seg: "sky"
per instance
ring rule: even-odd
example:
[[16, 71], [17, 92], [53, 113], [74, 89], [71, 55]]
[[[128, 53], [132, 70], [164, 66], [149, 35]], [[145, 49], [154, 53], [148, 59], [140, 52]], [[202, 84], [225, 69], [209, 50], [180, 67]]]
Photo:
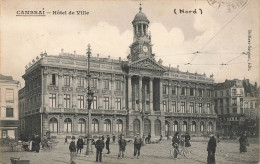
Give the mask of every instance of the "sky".
[[[240, 0], [245, 2], [245, 4], [229, 11], [226, 10], [226, 5], [236, 1], [228, 1], [219, 8], [214, 5], [210, 5], [211, 0], [162, 1], [146, 0], [142, 2], [142, 10], [150, 21], [149, 28], [152, 36], [153, 52], [156, 60], [162, 59], [164, 66], [179, 67], [181, 71], [194, 73], [205, 74], [209, 76], [213, 73], [215, 82], [224, 82], [225, 79], [240, 79], [249, 78], [252, 83], [259, 82], [259, 1], [255, 0]], [[15, 80], [19, 80], [23, 87], [24, 83], [22, 76], [25, 72], [25, 66], [42, 53], [46, 51], [48, 55], [59, 55], [62, 49], [67, 53], [76, 53], [82, 55], [86, 54], [87, 46], [90, 42], [93, 56], [109, 57], [116, 59], [120, 57], [125, 60], [130, 51], [129, 47], [133, 41], [133, 36], [132, 21], [134, 17], [139, 11], [139, 5], [140, 1], [110, 1], [97, 1], [93, 0], [69, 1], [62, 0], [50, 1], [31, 1], [27, 0], [23, 1], [13, 1], [1, 0], [1, 17], [0, 21], [1, 33], [1, 56], [0, 60], [1, 66], [0, 70], [1, 74], [12, 76]], [[45, 12], [52, 12], [43, 17], [26, 17], [16, 16], [16, 11], [41, 10], [44, 8]], [[248, 31], [252, 29], [250, 42], [252, 47], [251, 54], [252, 69], [248, 72], [248, 56], [241, 53], [248, 51]], [[87, 11], [90, 15], [53, 15], [52, 11]], [[191, 12], [196, 9], [197, 13], [183, 14], [179, 14], [180, 8]], [[173, 13], [176, 8], [177, 14]], [[198, 12], [202, 9], [202, 14]], [[220, 2], [224, 0], [217, 0]]]

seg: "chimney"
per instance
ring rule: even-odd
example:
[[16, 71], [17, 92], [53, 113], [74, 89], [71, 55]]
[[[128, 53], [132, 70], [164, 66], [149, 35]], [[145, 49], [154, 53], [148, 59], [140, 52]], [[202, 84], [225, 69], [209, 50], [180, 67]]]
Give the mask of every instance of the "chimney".
[[257, 82], [255, 82], [255, 88], [257, 91]]
[[119, 62], [121, 62], [121, 57], [119, 57]]

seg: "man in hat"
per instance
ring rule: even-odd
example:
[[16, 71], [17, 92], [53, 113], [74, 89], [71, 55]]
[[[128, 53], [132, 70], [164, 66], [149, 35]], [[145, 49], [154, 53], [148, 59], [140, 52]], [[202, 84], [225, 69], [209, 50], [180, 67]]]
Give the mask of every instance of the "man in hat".
[[119, 147], [119, 151], [118, 158], [121, 158], [119, 157], [124, 158], [124, 154], [126, 146], [126, 140], [124, 139], [124, 135], [122, 134], [121, 133], [120, 138], [118, 141]]
[[79, 139], [77, 141], [77, 155], [79, 150], [80, 152], [81, 155], [81, 149], [83, 149], [84, 142], [82, 138], [83, 137], [79, 137]]
[[216, 140], [213, 133], [210, 133], [209, 135], [210, 137], [207, 148], [208, 153], [207, 162], [209, 164], [215, 164], [215, 155], [216, 149], [217, 143], [216, 145]]
[[108, 150], [107, 154], [111, 153], [110, 152], [109, 146], [110, 142], [110, 137], [111, 136], [107, 135], [106, 146], [107, 152]]
[[173, 137], [172, 140], [172, 145], [174, 148], [174, 159], [178, 159], [177, 158], [179, 151], [180, 137], [178, 132], [176, 132]]
[[140, 138], [139, 133], [135, 134], [138, 136], [135, 137], [134, 144], [134, 158], [137, 154], [137, 160], [139, 158], [141, 146], [142, 146], [142, 141], [143, 143], [141, 136]]
[[76, 164], [76, 149], [75, 138], [76, 137], [72, 136], [72, 141], [71, 141], [69, 146], [70, 154], [70, 163], [72, 164]]
[[95, 145], [96, 149], [96, 162], [99, 162], [97, 161], [102, 162], [102, 151], [104, 147], [104, 141], [103, 141], [101, 136], [98, 137], [100, 138], [96, 141]]

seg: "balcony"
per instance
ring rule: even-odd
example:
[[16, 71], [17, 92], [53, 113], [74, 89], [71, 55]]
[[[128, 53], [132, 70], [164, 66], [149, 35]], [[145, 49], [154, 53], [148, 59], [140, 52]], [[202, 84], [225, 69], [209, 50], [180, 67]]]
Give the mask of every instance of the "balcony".
[[48, 85], [48, 90], [53, 91], [58, 91], [59, 90], [58, 86], [52, 85]]

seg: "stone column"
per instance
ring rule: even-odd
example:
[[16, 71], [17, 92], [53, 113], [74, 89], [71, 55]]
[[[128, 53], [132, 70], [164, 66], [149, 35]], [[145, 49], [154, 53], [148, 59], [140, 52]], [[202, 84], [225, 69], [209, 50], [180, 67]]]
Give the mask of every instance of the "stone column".
[[76, 108], [77, 106], [77, 97], [76, 90], [77, 82], [76, 84], [77, 79], [76, 75], [73, 75], [72, 78], [72, 92], [73, 90], [72, 95], [72, 108]]
[[121, 81], [122, 83], [122, 93], [123, 91], [122, 98], [122, 104], [121, 108], [122, 110], [125, 109], [126, 111], [126, 107], [125, 103], [126, 99], [125, 101], [126, 95], [126, 83], [125, 78]]
[[171, 99], [172, 91], [171, 80], [169, 80], [168, 83], [168, 111], [171, 112], [172, 112]]
[[142, 103], [143, 105], [142, 100], [142, 76], [139, 76], [139, 111], [142, 111]]
[[58, 96], [58, 107], [63, 107], [63, 94], [62, 90], [63, 82], [63, 78], [61, 77], [63, 77], [61, 73], [59, 73], [58, 78], [58, 87], [59, 91]]
[[115, 87], [115, 80], [113, 77], [110, 82], [111, 82], [111, 103], [110, 110], [114, 110], [115, 108], [115, 93], [114, 95]]
[[99, 89], [98, 100], [98, 107], [96, 108], [101, 109], [99, 108], [104, 109], [103, 102], [103, 96], [102, 92], [103, 88], [102, 81], [103, 79], [102, 78], [98, 78], [97, 87], [98, 91]]
[[180, 99], [181, 91], [180, 87], [181, 88], [179, 84], [177, 86], [177, 103], [176, 104], [177, 112], [181, 112], [181, 107], [180, 109], [181, 105], [181, 100]]
[[159, 100], [160, 106], [159, 104], [160, 108], [160, 111], [163, 111], [163, 79], [159, 79], [159, 88], [160, 86], [159, 91], [159, 96], [160, 94], [159, 99]]
[[188, 85], [186, 88], [186, 100], [185, 107], [186, 105], [185, 109], [186, 107], [186, 113], [190, 113], [189, 105], [190, 99], [189, 101], [190, 97], [190, 88]]
[[132, 87], [131, 80], [132, 76], [130, 74], [128, 77], [128, 110], [132, 110]]
[[49, 100], [48, 95], [48, 88], [47, 90], [48, 86], [48, 73], [49, 72], [45, 71], [43, 73], [43, 105], [45, 108], [48, 107], [49, 102], [48, 98]]
[[150, 87], [149, 90], [149, 94], [150, 98], [149, 96], [149, 101], [150, 105], [149, 103], [150, 111], [153, 111], [153, 77], [150, 77], [149, 86]]
[[145, 34], [144, 33], [143, 24], [141, 24], [141, 35]]

